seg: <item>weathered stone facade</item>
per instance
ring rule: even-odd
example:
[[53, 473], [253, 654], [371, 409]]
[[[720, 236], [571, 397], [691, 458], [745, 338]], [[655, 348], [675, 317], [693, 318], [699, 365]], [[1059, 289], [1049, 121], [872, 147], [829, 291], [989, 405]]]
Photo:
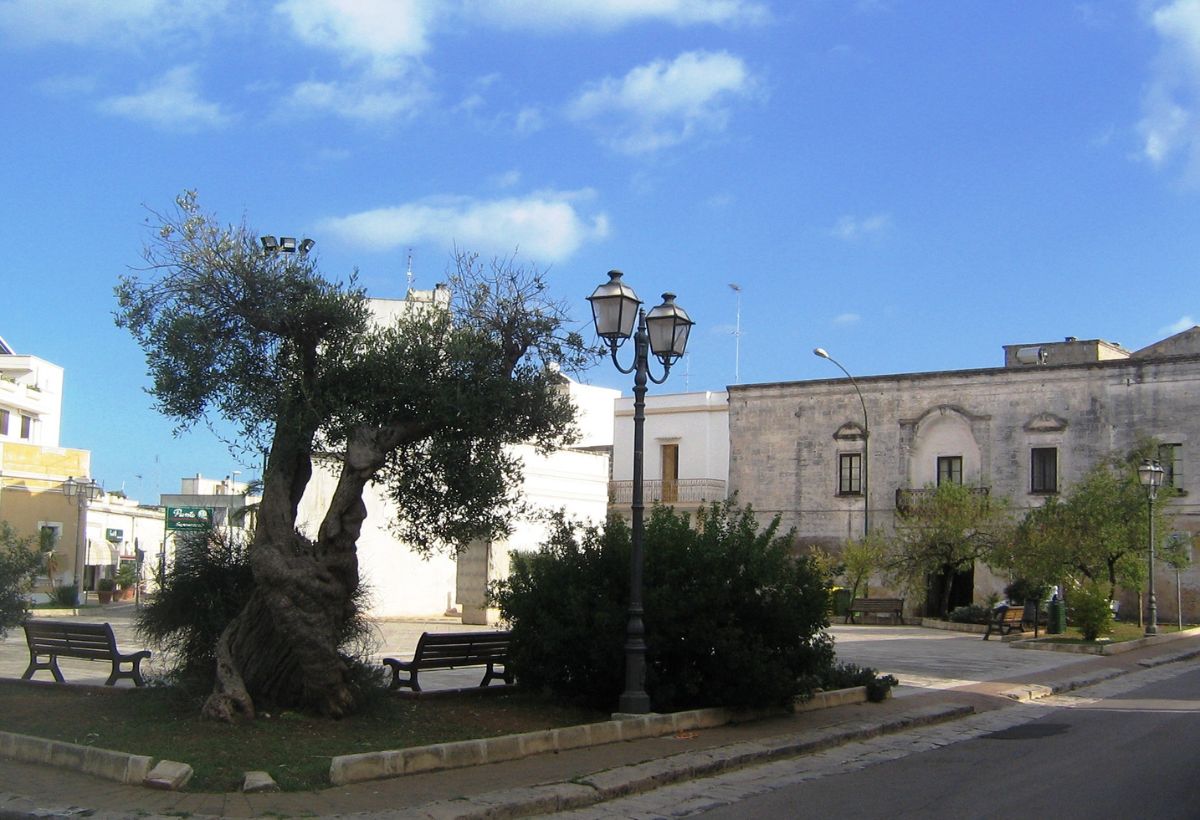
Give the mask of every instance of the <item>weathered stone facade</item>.
[[[1076, 341], [1006, 347], [1006, 367], [857, 378], [869, 424], [867, 484], [871, 528], [892, 529], [898, 492], [936, 484], [939, 469], [960, 469], [963, 483], [1009, 499], [1016, 514], [1042, 503], [1048, 493], [1066, 491], [1093, 466], [1110, 455], [1125, 454], [1147, 435], [1175, 446], [1174, 478], [1185, 493], [1172, 501], [1176, 531], [1200, 532], [1200, 413], [1200, 332], [1195, 328], [1133, 354], [1111, 343]], [[839, 492], [839, 456], [862, 452], [862, 404], [846, 378], [813, 381], [730, 386], [729, 391], [729, 487], [742, 503], [750, 503], [764, 519], [779, 514], [785, 527], [796, 527], [801, 543], [834, 545], [863, 533], [863, 494]], [[1175, 575], [1162, 567], [1156, 575], [1160, 616], [1166, 621], [1175, 618]], [[1184, 613], [1196, 618], [1200, 573], [1194, 568], [1185, 574]], [[976, 592], [981, 597], [1003, 585], [1003, 580], [977, 571]]]

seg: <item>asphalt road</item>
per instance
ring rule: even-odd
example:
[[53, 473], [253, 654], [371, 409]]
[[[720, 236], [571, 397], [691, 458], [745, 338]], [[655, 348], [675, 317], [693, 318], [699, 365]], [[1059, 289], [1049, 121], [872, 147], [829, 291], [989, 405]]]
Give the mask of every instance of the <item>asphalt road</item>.
[[1200, 809], [1200, 666], [1188, 664], [1175, 671], [1183, 673], [1101, 699], [1074, 698], [1032, 721], [983, 734], [975, 739], [752, 797], [703, 814], [706, 820], [759, 817], [915, 818], [1010, 818], [1021, 817], [1086, 818], [1198, 818]]
[[1101, 820], [1135, 818], [1200, 819], [1200, 663], [1190, 661], [1139, 671], [1072, 693], [987, 711], [947, 724], [910, 730], [816, 753], [668, 787], [558, 816], [589, 820], [618, 817], [645, 820], [698, 816], [706, 820], [749, 820], [759, 818], [814, 818], [912, 820], [954, 820], [1040, 818]]

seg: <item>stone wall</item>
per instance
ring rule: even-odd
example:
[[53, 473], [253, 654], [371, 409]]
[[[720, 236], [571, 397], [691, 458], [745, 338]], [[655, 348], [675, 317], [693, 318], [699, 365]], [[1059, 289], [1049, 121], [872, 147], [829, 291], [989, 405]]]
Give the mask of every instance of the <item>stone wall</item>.
[[[1042, 503], [1046, 494], [1031, 492], [1031, 449], [1057, 447], [1057, 486], [1062, 493], [1105, 457], [1127, 453], [1142, 436], [1179, 445], [1177, 469], [1185, 495], [1172, 501], [1176, 531], [1200, 532], [1200, 416], [1196, 412], [1200, 389], [1200, 356], [1135, 358], [1079, 364], [969, 370], [857, 378], [870, 421], [868, 484], [871, 528], [894, 526], [896, 490], [921, 488], [936, 481], [938, 456], [962, 456], [964, 484], [989, 488], [992, 495], [1010, 499], [1016, 515]], [[764, 520], [780, 514], [784, 528], [796, 527], [801, 543], [822, 543], [862, 534], [862, 497], [837, 495], [838, 452], [861, 452], [861, 442], [834, 437], [846, 424], [862, 422], [862, 408], [851, 384], [845, 378], [814, 381], [734, 386], [729, 388], [729, 489], [743, 503], [750, 503]], [[1175, 618], [1174, 572], [1162, 567], [1156, 576], [1160, 614], [1167, 620]], [[1184, 599], [1193, 603], [1193, 620], [1200, 573], [1194, 568], [1184, 575]]]

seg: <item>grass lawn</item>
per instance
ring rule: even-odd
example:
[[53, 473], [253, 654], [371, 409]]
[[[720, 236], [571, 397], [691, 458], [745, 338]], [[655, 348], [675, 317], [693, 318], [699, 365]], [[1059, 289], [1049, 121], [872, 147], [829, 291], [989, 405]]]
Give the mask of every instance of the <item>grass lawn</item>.
[[327, 788], [330, 759], [338, 755], [413, 747], [434, 743], [503, 735], [608, 720], [609, 714], [564, 705], [515, 690], [409, 699], [382, 694], [354, 716], [338, 721], [317, 719], [290, 712], [263, 714], [256, 722], [231, 725], [200, 719], [200, 699], [188, 697], [173, 689], [156, 687], [106, 689], [0, 681], [0, 711], [6, 731], [188, 763], [196, 772], [187, 790], [206, 793], [236, 791], [246, 770], [268, 771], [284, 791]]
[[[1115, 621], [1112, 626], [1112, 632], [1102, 640], [1109, 643], [1118, 643], [1137, 639], [1145, 637], [1145, 628], [1134, 622]], [[1078, 628], [1068, 626], [1065, 632], [1060, 635], [1047, 637], [1043, 640], [1056, 643], [1087, 644], [1094, 643], [1084, 640]], [[1166, 634], [1180, 631], [1176, 624], [1160, 624], [1158, 626], [1158, 634]], [[1185, 625], [1183, 629], [1191, 629], [1194, 625]]]

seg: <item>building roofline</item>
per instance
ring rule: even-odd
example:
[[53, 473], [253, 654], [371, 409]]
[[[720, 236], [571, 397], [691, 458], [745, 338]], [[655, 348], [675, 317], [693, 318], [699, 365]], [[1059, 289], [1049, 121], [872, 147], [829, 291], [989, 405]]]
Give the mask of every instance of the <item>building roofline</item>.
[[[1076, 371], [1090, 369], [1142, 369], [1149, 365], [1188, 361], [1200, 363], [1200, 354], [1181, 354], [1168, 356], [1142, 357], [1132, 356], [1125, 358], [1061, 364], [1051, 364], [1023, 367], [1008, 367], [1002, 366], [934, 371], [923, 371], [873, 375], [856, 375], [854, 380], [860, 384], [905, 380], [931, 380], [937, 378], [988, 376], [1003, 374], [1030, 376], [1037, 374], [1045, 374], [1049, 371]], [[726, 389], [731, 394], [752, 389], [774, 388], [798, 385], [811, 385], [843, 383], [848, 380], [844, 377], [827, 378], [730, 385]]]

